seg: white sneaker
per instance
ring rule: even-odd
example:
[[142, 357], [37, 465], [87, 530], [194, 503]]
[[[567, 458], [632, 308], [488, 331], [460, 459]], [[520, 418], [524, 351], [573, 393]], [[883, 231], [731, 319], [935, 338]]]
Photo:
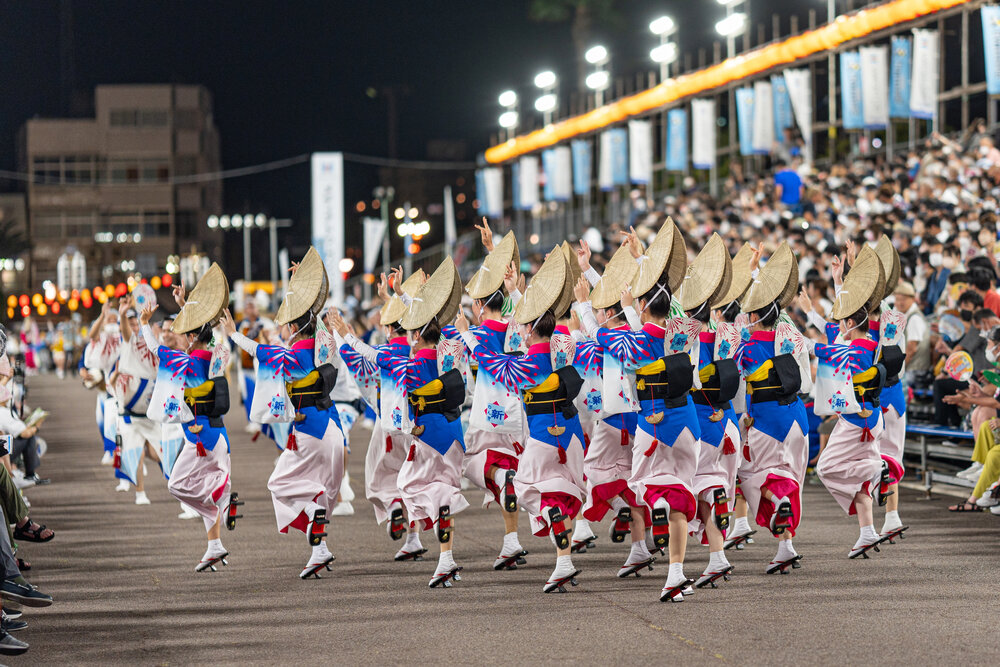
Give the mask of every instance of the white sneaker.
[[119, 484], [116, 486], [115, 491], [120, 492], [127, 492], [131, 489], [131, 485], [128, 480], [119, 480]]
[[139, 491], [141, 492], [136, 492], [135, 503], [137, 505], [150, 505], [151, 502], [144, 491]]
[[1000, 516], [1000, 505], [996, 505], [992, 507], [991, 506], [990, 511], [991, 513], [996, 516]]
[[351, 488], [349, 474], [345, 472], [342, 479], [342, 483], [340, 489], [340, 494], [343, 501], [349, 503], [355, 499], [355, 494]]
[[352, 516], [355, 512], [353, 506], [350, 502], [339, 502], [330, 513], [330, 516]]
[[200, 515], [188, 506], [182, 503], [182, 512], [178, 515], [178, 519], [186, 520], [199, 518]]
[[969, 480], [974, 480], [978, 478], [985, 465], [974, 461], [970, 467], [957, 473], [956, 476], [962, 478]]
[[991, 494], [990, 493], [986, 493], [976, 500], [975, 504], [980, 507], [986, 508], [990, 508], [995, 506], [1000, 505], [1000, 501]]
[[35, 480], [25, 479], [24, 480], [23, 476], [12, 476], [13, 481], [17, 489], [26, 489], [35, 486]]
[[110, 451], [105, 451], [102, 457], [100, 464], [107, 466], [113, 464], [113, 456]]

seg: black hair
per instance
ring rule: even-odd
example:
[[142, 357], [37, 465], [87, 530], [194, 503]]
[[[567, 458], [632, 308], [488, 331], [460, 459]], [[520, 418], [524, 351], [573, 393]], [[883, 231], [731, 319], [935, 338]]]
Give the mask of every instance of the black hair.
[[647, 301], [645, 308], [653, 317], [669, 317], [672, 297], [669, 287], [665, 283], [657, 282], [644, 294], [639, 299]]
[[766, 306], [753, 312], [759, 317], [757, 324], [765, 328], [772, 328], [776, 323], [780, 314], [781, 309], [776, 300]]
[[968, 283], [970, 277], [968, 273], [962, 272], [953, 272], [949, 274], [948, 281], [948, 285], [963, 284]]
[[987, 341], [995, 343], [1000, 342], [1000, 326], [993, 326], [989, 331], [987, 335]]
[[484, 309], [488, 308], [499, 311], [503, 308], [504, 300], [504, 292], [499, 288], [487, 297], [479, 300], [482, 302], [482, 308]]
[[551, 310], [546, 310], [533, 324], [533, 332], [542, 338], [550, 338], [554, 331], [557, 319]]
[[989, 259], [983, 256], [978, 256], [970, 259], [967, 263], [968, 270], [971, 272], [974, 270], [981, 270], [993, 277], [995, 277], [995, 271]]
[[986, 291], [990, 289], [992, 281], [992, 277], [990, 273], [982, 269], [977, 268], [969, 271], [969, 283], [979, 291]]
[[975, 323], [980, 323], [987, 319], [996, 317], [995, 313], [991, 310], [984, 308], [980, 308], [973, 311], [972, 321]]
[[847, 320], [852, 320], [856, 328], [862, 325], [862, 323], [867, 321], [869, 317], [869, 313], [865, 307], [863, 307], [857, 311], [843, 320], [846, 323]]
[[430, 320], [422, 329], [418, 330], [418, 334], [421, 340], [431, 345], [436, 345], [440, 342], [441, 334], [441, 329], [436, 317]]
[[302, 338], [307, 338], [315, 334], [316, 324], [316, 319], [312, 312], [307, 310], [307, 312], [295, 319], [289, 322], [289, 324], [293, 324], [298, 328], [297, 335]]
[[692, 318], [704, 324], [709, 322], [711, 314], [711, 308], [707, 301], [694, 309], [687, 311], [686, 312], [687, 317]]
[[735, 299], [720, 310], [722, 318], [729, 323], [734, 323], [737, 316], [741, 313], [741, 309], [737, 301]]
[[201, 328], [196, 331], [188, 332], [196, 335], [196, 342], [206, 344], [212, 341], [213, 335], [213, 330], [210, 324], [204, 324]]
[[406, 329], [402, 327], [398, 321], [390, 325], [392, 333], [396, 336], [405, 336], [407, 332], [406, 333]]
[[983, 297], [975, 291], [971, 290], [967, 290], [961, 293], [957, 301], [958, 304], [966, 303], [970, 303], [974, 306], [972, 310], [977, 310], [984, 307], [984, 302]]

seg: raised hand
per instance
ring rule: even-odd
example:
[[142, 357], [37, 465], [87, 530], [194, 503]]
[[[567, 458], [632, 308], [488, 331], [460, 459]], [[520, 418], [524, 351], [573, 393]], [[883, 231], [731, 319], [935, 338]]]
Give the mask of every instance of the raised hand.
[[388, 290], [388, 280], [386, 275], [384, 272], [380, 274], [380, 279], [378, 285], [378, 294], [380, 298], [384, 301], [388, 301], [391, 297]]
[[509, 295], [512, 294], [516, 291], [522, 291], [518, 290], [519, 276], [518, 268], [514, 262], [512, 262], [506, 269], [504, 279], [504, 285]]
[[158, 308], [158, 304], [154, 303], [153, 304], [145, 306], [139, 316], [139, 320], [141, 325], [147, 325], [150, 321], [153, 314]]
[[224, 310], [220, 319], [220, 324], [225, 335], [230, 336], [237, 331], [233, 316], [228, 308]]
[[750, 265], [751, 272], [757, 270], [759, 267], [761, 258], [763, 251], [763, 244], [759, 243], [756, 247], [751, 246], [752, 251]]
[[590, 300], [590, 287], [589, 283], [585, 278], [581, 276], [574, 287], [574, 295], [577, 302], [584, 303]]
[[454, 325], [457, 330], [462, 333], [469, 331], [469, 323], [465, 316], [464, 311], [460, 308], [455, 320]]
[[403, 272], [402, 265], [391, 270], [391, 283], [394, 293], [398, 296], [403, 293], [402, 285], [403, 279]]
[[840, 257], [835, 255], [831, 261], [831, 276], [835, 285], [841, 285], [843, 281], [844, 266], [844, 262]]
[[845, 245], [846, 251], [846, 261], [848, 267], [852, 267], [857, 255], [857, 247], [855, 243], [851, 240], [847, 240]]
[[487, 218], [483, 216], [481, 225], [474, 225], [481, 235], [481, 241], [487, 252], [492, 252], [494, 248], [493, 237], [493, 233], [489, 226]]
[[632, 306], [634, 302], [634, 299], [629, 285], [626, 285], [624, 289], [621, 294], [621, 302], [622, 308], [626, 308]]
[[630, 227], [628, 232], [622, 232], [625, 236], [624, 243], [627, 243], [630, 253], [635, 260], [642, 256], [643, 252], [642, 245], [633, 227]]
[[328, 323], [333, 330], [341, 336], [345, 336], [351, 331], [338, 310], [334, 309], [331, 309], [328, 314]]
[[796, 304], [799, 309], [806, 313], [808, 313], [813, 310], [812, 302], [804, 288], [802, 288], [796, 298]]
[[186, 290], [182, 283], [173, 287], [173, 297], [175, 301], [179, 307], [183, 308], [186, 302]]
[[592, 252], [586, 240], [580, 239], [579, 248], [576, 252], [578, 264], [585, 274], [590, 267], [590, 263]]

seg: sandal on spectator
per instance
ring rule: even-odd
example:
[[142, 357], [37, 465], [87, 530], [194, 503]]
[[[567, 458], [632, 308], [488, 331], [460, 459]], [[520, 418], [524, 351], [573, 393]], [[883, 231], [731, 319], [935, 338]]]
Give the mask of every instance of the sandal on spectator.
[[40, 543], [47, 542], [54, 538], [55, 534], [51, 529], [47, 529], [46, 526], [35, 523], [29, 519], [27, 523], [22, 527], [15, 526], [14, 531], [14, 539]]
[[972, 503], [964, 502], [965, 503], [949, 506], [947, 511], [954, 512], [980, 512], [984, 509]]

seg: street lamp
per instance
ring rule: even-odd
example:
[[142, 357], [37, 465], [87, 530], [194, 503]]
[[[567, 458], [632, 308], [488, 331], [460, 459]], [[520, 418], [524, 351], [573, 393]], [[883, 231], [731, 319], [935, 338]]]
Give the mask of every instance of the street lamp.
[[535, 100], [535, 107], [539, 112], [543, 113], [543, 121], [546, 126], [552, 123], [553, 117], [553, 113], [558, 105], [556, 93], [556, 88], [558, 80], [554, 72], [547, 70], [539, 73], [535, 76], [534, 81], [535, 86], [541, 90], [543, 94]]
[[[726, 37], [731, 43], [735, 36], [743, 33], [746, 28], [746, 15], [743, 13], [731, 13], [723, 19], [716, 23], [716, 30], [721, 36]], [[732, 58], [732, 47], [728, 47], [727, 56]]]
[[[244, 280], [248, 282], [251, 280], [250, 239], [250, 233], [253, 228], [261, 229], [268, 228], [269, 234], [271, 260], [270, 265], [271, 281], [277, 283], [278, 279], [277, 260], [277, 239], [276, 232], [277, 228], [291, 227], [292, 223], [291, 219], [278, 219], [259, 213], [258, 214], [212, 215], [207, 217], [206, 224], [210, 229], [237, 230], [243, 230], [243, 256]], [[171, 273], [170, 268], [168, 263], [168, 273]]]
[[604, 91], [609, 87], [610, 77], [607, 68], [609, 61], [609, 55], [607, 49], [601, 45], [595, 45], [586, 51], [584, 56], [586, 61], [592, 65], [594, 65], [596, 69], [587, 76], [585, 80], [585, 85], [595, 92], [595, 107], [603, 106], [604, 100]]
[[678, 49], [676, 44], [669, 39], [677, 32], [677, 27], [672, 17], [663, 15], [650, 22], [649, 28], [652, 33], [659, 38], [659, 44], [650, 51], [650, 58], [656, 63], [660, 65], [660, 81], [662, 82], [669, 78], [669, 66], [678, 59]]
[[500, 126], [506, 131], [506, 139], [511, 139], [515, 131], [519, 121], [518, 104], [519, 100], [516, 92], [512, 90], [506, 90], [499, 95], [498, 100], [500, 104], [505, 110], [499, 117], [498, 121]]
[[507, 130], [513, 130], [517, 125], [519, 120], [517, 111], [509, 110], [502, 113], [499, 117], [498, 122], [501, 127]]
[[506, 90], [499, 95], [498, 101], [500, 105], [505, 108], [513, 108], [518, 103], [518, 97], [516, 92], [512, 90]]
[[597, 45], [592, 47], [585, 52], [585, 60], [590, 64], [599, 66], [607, 63], [609, 59], [607, 49], [603, 46]]

